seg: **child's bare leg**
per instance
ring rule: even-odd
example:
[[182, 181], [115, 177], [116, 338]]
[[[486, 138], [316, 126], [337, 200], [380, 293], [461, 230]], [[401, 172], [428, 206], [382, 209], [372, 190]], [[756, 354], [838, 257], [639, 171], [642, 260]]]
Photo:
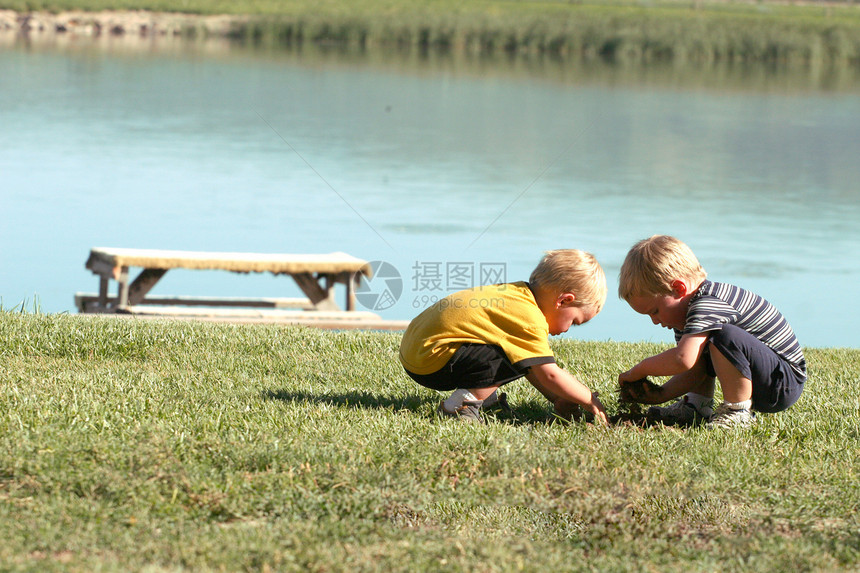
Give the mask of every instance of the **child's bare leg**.
[[715, 377], [709, 376], [705, 364], [706, 357], [698, 361], [691, 369], [674, 376], [665, 384], [661, 388], [660, 403], [683, 395], [689, 393], [697, 394], [706, 398], [713, 398], [715, 387]]
[[719, 380], [725, 402], [734, 403], [744, 402], [751, 399], [752, 395], [752, 381], [742, 375], [740, 371], [717, 349], [715, 345], [710, 344], [710, 353], [713, 366]]
[[443, 407], [449, 413], [454, 412], [459, 408], [467, 401], [474, 405], [481, 407], [486, 400], [494, 394], [498, 386], [488, 388], [458, 389], [453, 392], [450, 396], [443, 401]]
[[478, 400], [482, 401], [490, 397], [500, 386], [492, 386], [489, 387], [469, 389], [469, 392]]
[[698, 364], [691, 369], [672, 377], [667, 383], [662, 386], [662, 401], [666, 401], [683, 395], [691, 392], [705, 397], [712, 398], [715, 390], [715, 379], [707, 374], [703, 365]]
[[682, 400], [665, 407], [652, 406], [648, 411], [648, 416], [668, 424], [690, 425], [708, 418], [712, 415], [712, 408], [715, 385], [715, 378], [709, 374], [707, 366], [708, 357], [703, 355], [691, 369], [674, 376], [660, 388], [660, 395], [655, 397], [655, 402], [659, 399], [659, 403], [675, 397], [684, 396]]
[[690, 392], [711, 398], [713, 398], [715, 387], [715, 378], [710, 376], [706, 376], [702, 379], [693, 385], [688, 392]]

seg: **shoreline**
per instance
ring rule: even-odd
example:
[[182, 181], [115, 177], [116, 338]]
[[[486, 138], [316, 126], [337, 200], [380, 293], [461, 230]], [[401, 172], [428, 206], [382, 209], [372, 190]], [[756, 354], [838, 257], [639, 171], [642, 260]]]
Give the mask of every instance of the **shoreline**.
[[[72, 10], [56, 12], [0, 10], [0, 40], [31, 41], [89, 38], [221, 40], [276, 49], [308, 45], [328, 46], [362, 50], [377, 49], [447, 53], [458, 52], [480, 55], [546, 55], [562, 59], [633, 64], [657, 62], [700, 63], [743, 63], [860, 66], [860, 21], [852, 11], [836, 15], [836, 4], [817, 4], [804, 9], [796, 4], [765, 3], [756, 10], [746, 3], [710, 2], [688, 6], [657, 4], [649, 7], [608, 4], [577, 4], [544, 11], [528, 9], [521, 13], [514, 9], [486, 12], [465, 10], [452, 13], [406, 10], [395, 13], [378, 12], [364, 8], [341, 12], [301, 9], [291, 14], [198, 14], [136, 10]], [[777, 12], [789, 6], [796, 11], [790, 16]], [[847, 11], [853, 5], [838, 4]]]
[[11, 10], [0, 10], [0, 33], [43, 36], [48, 35], [65, 35], [90, 37], [136, 35], [143, 38], [154, 37], [187, 36], [202, 34], [214, 36], [229, 36], [238, 27], [250, 22], [251, 16], [227, 15], [205, 15], [143, 11], [145, 10], [117, 11], [113, 10], [93, 12], [78, 10], [54, 13], [44, 12], [18, 12]]

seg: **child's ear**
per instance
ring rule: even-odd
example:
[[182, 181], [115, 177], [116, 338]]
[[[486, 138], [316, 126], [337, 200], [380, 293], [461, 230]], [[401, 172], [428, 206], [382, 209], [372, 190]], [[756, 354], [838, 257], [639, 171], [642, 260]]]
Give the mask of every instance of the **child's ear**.
[[684, 281], [680, 280], [675, 280], [670, 284], [673, 293], [677, 298], [681, 298], [687, 294], [687, 285]]
[[575, 294], [567, 292], [569, 293], [564, 293], [560, 294], [557, 300], [557, 304], [559, 308], [571, 305], [575, 300]]

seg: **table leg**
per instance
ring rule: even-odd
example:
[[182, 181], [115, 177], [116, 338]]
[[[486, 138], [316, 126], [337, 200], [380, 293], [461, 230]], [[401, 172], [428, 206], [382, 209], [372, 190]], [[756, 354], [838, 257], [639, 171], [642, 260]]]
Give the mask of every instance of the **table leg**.
[[[333, 298], [334, 281], [330, 275], [325, 274], [321, 274], [315, 277], [309, 273], [297, 273], [292, 275], [295, 281], [317, 310], [340, 310]], [[325, 288], [320, 283], [321, 280], [325, 282]]]
[[133, 305], [139, 304], [156, 284], [166, 273], [168, 269], [145, 268], [134, 280], [129, 287], [128, 304]]
[[129, 275], [129, 268], [126, 266], [122, 266], [117, 278], [119, 291], [118, 294], [117, 308], [123, 309], [127, 308], [129, 301], [129, 285], [128, 281]]
[[98, 306], [101, 311], [107, 308], [108, 303], [109, 287], [109, 278], [103, 275], [99, 275], [99, 289]]
[[344, 280], [347, 292], [346, 295], [346, 310], [351, 311], [355, 310], [356, 297], [355, 295], [356, 291], [360, 284], [361, 276], [360, 272], [354, 273], [345, 273]]

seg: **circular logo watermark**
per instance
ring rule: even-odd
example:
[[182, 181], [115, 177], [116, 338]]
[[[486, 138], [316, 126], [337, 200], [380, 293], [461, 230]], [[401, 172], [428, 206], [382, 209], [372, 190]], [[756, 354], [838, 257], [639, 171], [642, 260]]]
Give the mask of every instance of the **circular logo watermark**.
[[396, 304], [403, 292], [403, 280], [398, 270], [390, 263], [383, 261], [370, 261], [372, 274], [370, 278], [362, 276], [355, 292], [356, 300], [369, 310], [380, 311], [388, 309]]

